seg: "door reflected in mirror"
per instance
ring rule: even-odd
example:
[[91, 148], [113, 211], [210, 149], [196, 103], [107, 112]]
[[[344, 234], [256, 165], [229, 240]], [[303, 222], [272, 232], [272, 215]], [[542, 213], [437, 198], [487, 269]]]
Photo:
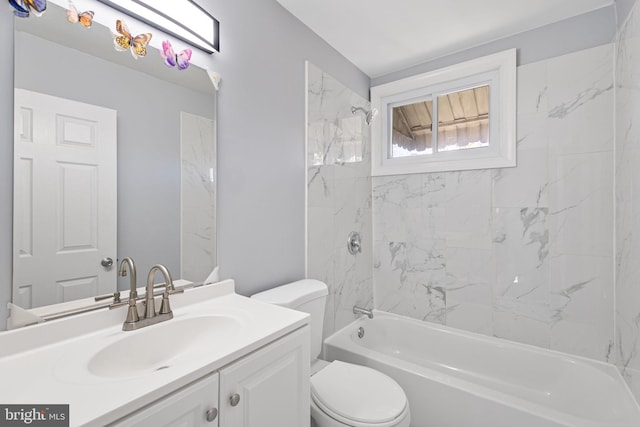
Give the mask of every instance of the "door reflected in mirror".
[[17, 129], [14, 145], [14, 239], [15, 255], [13, 265], [14, 288], [13, 303], [22, 307], [36, 307], [83, 298], [98, 294], [113, 293], [116, 289], [115, 269], [102, 259], [115, 257], [117, 233], [116, 222], [117, 152], [117, 111], [109, 109], [16, 88], [14, 97]]

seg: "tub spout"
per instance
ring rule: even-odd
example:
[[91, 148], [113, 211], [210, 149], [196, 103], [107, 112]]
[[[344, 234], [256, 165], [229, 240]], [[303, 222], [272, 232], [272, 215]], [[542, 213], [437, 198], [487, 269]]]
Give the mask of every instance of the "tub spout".
[[374, 318], [373, 317], [373, 313], [372, 310], [363, 308], [356, 306], [354, 306], [353, 309], [353, 313], [356, 314], [361, 314], [365, 315], [370, 319]]

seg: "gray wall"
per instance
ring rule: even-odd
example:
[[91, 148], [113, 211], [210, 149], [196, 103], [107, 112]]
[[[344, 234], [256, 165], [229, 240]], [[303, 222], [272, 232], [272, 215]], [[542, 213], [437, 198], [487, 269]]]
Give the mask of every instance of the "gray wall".
[[591, 12], [529, 31], [518, 34], [489, 43], [426, 62], [400, 71], [377, 77], [372, 79], [371, 84], [375, 86], [444, 67], [512, 48], [518, 48], [518, 65], [523, 65], [612, 42], [615, 36], [616, 28], [616, 7], [612, 5]]
[[218, 155], [219, 189], [218, 254], [221, 276], [235, 278], [238, 293], [248, 294], [304, 277], [305, 207], [305, 75], [304, 60], [308, 59], [367, 99], [370, 79], [362, 73], [273, 0], [201, 0], [202, 5], [221, 21], [221, 53], [214, 56], [214, 67], [222, 76], [218, 107]]

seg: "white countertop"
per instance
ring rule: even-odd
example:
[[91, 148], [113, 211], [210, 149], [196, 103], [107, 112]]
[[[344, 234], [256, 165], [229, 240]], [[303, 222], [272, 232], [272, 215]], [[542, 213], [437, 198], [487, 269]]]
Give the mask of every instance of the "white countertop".
[[[186, 290], [184, 294], [171, 296], [174, 319], [135, 331], [125, 332], [121, 330], [126, 313], [126, 307], [113, 310], [101, 310], [11, 331], [0, 333], [0, 404], [70, 404], [70, 425], [103, 425], [112, 422], [269, 343], [307, 324], [309, 315], [303, 313], [263, 303], [235, 294], [233, 281], [228, 280], [216, 284]], [[123, 338], [139, 334], [158, 326], [201, 316], [224, 316], [235, 319], [242, 325], [236, 334], [227, 335], [218, 342], [199, 342], [199, 351], [183, 355], [168, 368], [133, 376], [105, 377], [95, 375], [86, 370], [91, 356], [102, 349]], [[132, 348], [131, 360], [135, 362], [136, 354]]]

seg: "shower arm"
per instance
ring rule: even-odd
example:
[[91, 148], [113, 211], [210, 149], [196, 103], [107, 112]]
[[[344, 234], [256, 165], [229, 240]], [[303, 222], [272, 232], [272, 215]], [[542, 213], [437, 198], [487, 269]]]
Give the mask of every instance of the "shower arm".
[[365, 122], [366, 120], [367, 125], [371, 125], [371, 123], [376, 116], [377, 116], [378, 110], [374, 108], [370, 110], [366, 110], [365, 108], [352, 106], [351, 109], [352, 114], [354, 114], [358, 111], [362, 111], [365, 115], [366, 117]]

